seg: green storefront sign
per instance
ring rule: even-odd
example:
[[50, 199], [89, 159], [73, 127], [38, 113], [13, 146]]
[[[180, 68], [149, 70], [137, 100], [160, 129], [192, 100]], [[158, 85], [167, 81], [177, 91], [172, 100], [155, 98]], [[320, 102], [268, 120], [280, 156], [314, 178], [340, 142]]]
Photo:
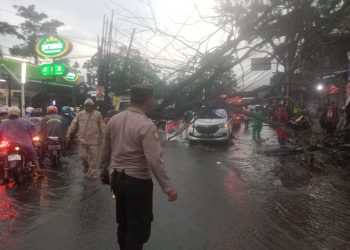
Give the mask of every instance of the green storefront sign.
[[63, 79], [69, 82], [76, 82], [78, 79], [79, 78], [77, 72], [70, 70], [63, 76]]
[[56, 58], [64, 56], [70, 53], [72, 49], [71, 43], [67, 40], [67, 39], [55, 36], [50, 36], [40, 39], [36, 44], [35, 49], [37, 54], [42, 57], [47, 58]]
[[66, 68], [63, 64], [54, 63], [52, 64], [45, 64], [41, 65], [40, 70], [40, 74], [43, 76], [48, 76], [46, 77], [55, 76], [62, 76], [65, 74]]

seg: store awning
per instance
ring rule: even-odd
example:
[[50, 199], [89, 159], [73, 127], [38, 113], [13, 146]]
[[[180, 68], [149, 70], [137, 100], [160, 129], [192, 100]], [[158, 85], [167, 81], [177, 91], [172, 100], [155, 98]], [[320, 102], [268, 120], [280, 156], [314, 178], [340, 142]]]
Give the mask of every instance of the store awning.
[[[80, 82], [79, 78], [76, 82], [70, 82], [65, 80], [61, 77], [57, 77], [53, 78], [42, 76], [39, 71], [40, 67], [40, 65], [33, 64], [29, 63], [27, 63], [27, 81], [30, 82], [36, 82], [40, 83], [44, 81], [51, 85], [53, 85], [65, 87], [73, 87], [80, 83]], [[0, 65], [4, 65], [6, 69], [7, 69], [18, 79], [20, 79], [21, 75], [21, 69], [22, 61], [17, 60], [4, 57], [0, 59]], [[4, 77], [8, 76], [9, 72], [2, 67], [0, 69], [0, 74]]]

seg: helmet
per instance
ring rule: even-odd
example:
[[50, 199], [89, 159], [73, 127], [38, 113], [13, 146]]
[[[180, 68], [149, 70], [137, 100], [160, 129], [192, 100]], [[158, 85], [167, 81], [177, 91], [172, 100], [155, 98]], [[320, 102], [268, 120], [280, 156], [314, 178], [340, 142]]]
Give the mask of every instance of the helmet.
[[32, 117], [41, 117], [43, 113], [41, 108], [36, 108], [32, 111], [31, 116]]
[[8, 110], [9, 117], [10, 116], [15, 116], [19, 117], [21, 114], [21, 110], [16, 106], [11, 106]]
[[64, 113], [70, 113], [71, 109], [69, 106], [63, 106], [61, 110], [63, 114]]
[[8, 108], [5, 104], [4, 106], [1, 106], [0, 109], [0, 114], [4, 115], [8, 114]]
[[118, 114], [118, 112], [112, 109], [107, 112], [107, 117], [110, 118], [117, 114]]
[[52, 113], [57, 114], [58, 112], [58, 110], [56, 106], [48, 106], [47, 109], [47, 113], [50, 114]]
[[25, 111], [27, 113], [32, 113], [34, 109], [33, 107], [27, 107]]

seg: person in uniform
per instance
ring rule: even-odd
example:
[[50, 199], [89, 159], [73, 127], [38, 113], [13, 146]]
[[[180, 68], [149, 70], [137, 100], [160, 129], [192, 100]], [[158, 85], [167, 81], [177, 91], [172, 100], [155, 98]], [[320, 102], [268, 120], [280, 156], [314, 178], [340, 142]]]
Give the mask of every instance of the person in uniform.
[[95, 110], [95, 105], [92, 99], [88, 98], [84, 103], [85, 110], [79, 112], [72, 122], [67, 132], [66, 139], [67, 143], [69, 143], [73, 134], [77, 132], [78, 139], [79, 143], [79, 154], [84, 166], [84, 172], [89, 172], [90, 177], [93, 179], [97, 179], [96, 174], [96, 168], [103, 137], [104, 137], [105, 126], [102, 115], [99, 111]]
[[145, 115], [151, 110], [153, 99], [153, 88], [149, 85], [136, 85], [131, 88], [131, 105], [127, 110], [112, 117], [108, 123], [99, 166], [103, 169], [109, 168], [111, 176], [111, 187], [116, 197], [116, 208], [118, 228], [118, 242], [121, 249], [133, 249], [137, 250], [142, 249], [144, 243], [148, 241], [151, 231], [151, 223], [153, 219], [152, 205], [153, 201], [153, 188], [152, 175], [153, 175], [170, 201], [175, 201], [177, 198], [177, 193], [172, 184], [165, 170], [159, 138], [156, 127], [152, 121]]

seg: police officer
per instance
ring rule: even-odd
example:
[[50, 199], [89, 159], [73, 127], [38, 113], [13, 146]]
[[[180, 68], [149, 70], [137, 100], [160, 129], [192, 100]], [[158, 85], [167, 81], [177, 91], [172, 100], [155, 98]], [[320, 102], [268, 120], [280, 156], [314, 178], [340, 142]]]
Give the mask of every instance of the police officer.
[[172, 185], [164, 167], [164, 163], [162, 159], [162, 152], [158, 134], [154, 124], [146, 115], [150, 110], [152, 105], [153, 89], [150, 85], [136, 85], [131, 88], [131, 105], [127, 110], [112, 117], [107, 125], [105, 138], [100, 161], [100, 168], [110, 168], [111, 176], [111, 186], [113, 191], [116, 196], [116, 208], [118, 228], [118, 242], [121, 249], [142, 249], [143, 244], [147, 242], [150, 236], [151, 230], [151, 223], [153, 219], [152, 207], [153, 199], [152, 200], [153, 190], [152, 175], [154, 176], [165, 194], [167, 194], [169, 202], [177, 200], [177, 193]]

